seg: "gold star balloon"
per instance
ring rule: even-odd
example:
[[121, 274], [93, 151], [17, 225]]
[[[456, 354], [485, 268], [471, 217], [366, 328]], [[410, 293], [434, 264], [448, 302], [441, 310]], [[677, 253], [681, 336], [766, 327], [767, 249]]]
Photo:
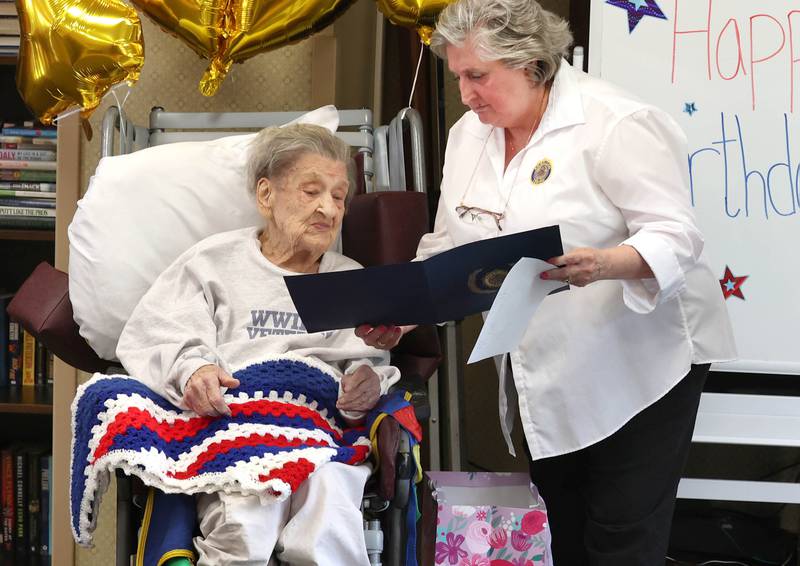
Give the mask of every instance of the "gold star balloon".
[[415, 28], [423, 42], [428, 46], [435, 26], [435, 19], [441, 11], [455, 0], [377, 0], [378, 8], [392, 23], [405, 27]]
[[229, 70], [232, 63], [241, 62], [259, 53], [298, 41], [327, 26], [350, 6], [353, 0], [132, 0], [135, 5], [151, 18], [164, 30], [182, 40], [201, 56], [210, 60], [209, 66], [200, 82], [200, 91], [207, 96], [215, 94]]
[[144, 61], [144, 50], [140, 20], [134, 8], [119, 0], [17, 0], [21, 34], [20, 50], [16, 76], [17, 87], [25, 103], [42, 122], [49, 123], [60, 113], [75, 105], [80, 106], [84, 119], [98, 106], [104, 94], [117, 83], [137, 80]]

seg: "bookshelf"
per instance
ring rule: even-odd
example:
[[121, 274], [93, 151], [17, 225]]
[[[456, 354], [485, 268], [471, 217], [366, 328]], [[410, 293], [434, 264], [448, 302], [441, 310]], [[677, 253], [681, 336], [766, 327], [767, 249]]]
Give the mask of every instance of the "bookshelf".
[[[52, 542], [50, 546], [51, 557], [43, 557], [31, 552], [0, 551], [0, 564], [38, 565], [53, 564], [71, 566], [74, 561], [74, 551], [69, 525], [68, 494], [70, 426], [69, 408], [76, 387], [77, 377], [75, 370], [56, 359], [53, 364], [53, 383], [36, 386], [0, 387], [0, 446], [38, 446], [46, 453], [53, 453], [50, 468], [50, 497], [52, 501], [52, 512], [49, 519]], [[56, 148], [66, 143], [67, 148], [63, 153], [70, 163], [61, 163], [61, 152], [57, 151], [58, 159], [56, 177], [64, 177], [66, 189], [64, 199], [59, 191], [55, 200], [56, 210], [55, 228], [33, 229], [0, 227], [0, 265], [5, 266], [0, 272], [0, 292], [14, 292], [40, 261], [47, 261], [66, 270], [66, 229], [73, 214], [78, 196], [78, 162], [79, 148], [77, 115], [65, 129], [64, 136], [60, 130]], [[0, 54], [0, 121], [21, 123], [33, 119], [16, 90], [16, 55]]]

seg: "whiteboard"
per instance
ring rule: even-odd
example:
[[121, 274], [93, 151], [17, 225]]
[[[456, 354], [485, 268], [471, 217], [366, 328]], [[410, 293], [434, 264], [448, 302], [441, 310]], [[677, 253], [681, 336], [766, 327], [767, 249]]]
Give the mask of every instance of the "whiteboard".
[[800, 375], [800, 2], [796, 0], [592, 0], [590, 18], [589, 73], [617, 84], [670, 113], [686, 132], [689, 142], [687, 161], [691, 200], [706, 241], [704, 255], [721, 282], [736, 337], [740, 361], [714, 366], [718, 370]]

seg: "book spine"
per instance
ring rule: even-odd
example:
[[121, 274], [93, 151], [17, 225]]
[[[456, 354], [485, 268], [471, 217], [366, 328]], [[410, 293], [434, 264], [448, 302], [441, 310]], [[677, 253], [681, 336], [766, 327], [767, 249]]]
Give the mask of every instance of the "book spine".
[[28, 478], [27, 469], [27, 460], [25, 452], [19, 450], [14, 453], [15, 470], [14, 471], [14, 505], [15, 509], [14, 544], [16, 552], [25, 552], [28, 547], [27, 533], [28, 529], [28, 503], [27, 499], [28, 495], [27, 482]]
[[55, 129], [18, 128], [12, 127], [6, 127], [2, 129], [2, 135], [7, 136], [37, 137], [53, 138], [57, 138], [57, 130]]
[[56, 171], [44, 171], [21, 169], [0, 169], [0, 180], [5, 181], [24, 181], [43, 182], [54, 183], [56, 180]]
[[2, 548], [6, 551], [12, 551], [14, 547], [14, 541], [13, 537], [15, 529], [15, 519], [14, 514], [15, 510], [14, 497], [14, 474], [15, 466], [13, 453], [10, 448], [4, 448], [0, 453], [0, 484], [1, 488], [0, 497], [0, 505], [2, 505], [2, 535], [3, 539]]
[[46, 382], [49, 385], [53, 385], [54, 381], [54, 354], [48, 350], [47, 353], [47, 359]]
[[54, 200], [56, 197], [55, 193], [38, 191], [12, 190], [7, 190], [0, 187], [0, 197], [33, 198], [44, 198]]
[[22, 160], [6, 159], [0, 158], [0, 169], [21, 170], [51, 171], [55, 171], [57, 166], [57, 161], [29, 160]]
[[17, 144], [26, 143], [30, 143], [32, 139], [31, 137], [18, 136], [0, 135], [0, 143], [12, 143]]
[[51, 150], [37, 149], [0, 149], [0, 160], [8, 160], [26, 162], [24, 161], [33, 162], [55, 162], [56, 158], [56, 152]]
[[50, 493], [50, 481], [52, 465], [52, 455], [48, 454], [41, 458], [40, 491], [40, 527], [39, 532], [40, 536], [39, 553], [43, 556], [49, 556], [51, 547], [50, 542], [51, 521], [50, 502], [51, 498]]
[[51, 198], [46, 198], [46, 199], [36, 196], [33, 198], [24, 198], [4, 197], [0, 197], [0, 206], [22, 207], [55, 208], [55, 201]]
[[34, 381], [36, 386], [45, 386], [47, 382], [47, 365], [48, 351], [42, 342], [38, 338], [35, 342], [36, 348], [36, 355], [34, 373]]
[[35, 384], [35, 359], [36, 341], [32, 334], [23, 329], [22, 332], [23, 337], [22, 354], [22, 385], [27, 386], [31, 386]]
[[0, 34], [5, 35], [16, 36], [20, 36], [20, 28], [18, 20], [14, 18], [2, 18], [0, 21]]
[[7, 312], [7, 305], [10, 300], [11, 296], [0, 296], [0, 387], [6, 387], [9, 383], [9, 362], [10, 354], [8, 350], [9, 336], [9, 322]]
[[9, 385], [17, 385], [21, 383], [21, 351], [20, 326], [18, 322], [9, 320], [9, 327], [8, 349], [9, 357]]
[[11, 229], [25, 229], [52, 230], [55, 226], [55, 218], [51, 216], [0, 216], [0, 228]]
[[31, 554], [35, 555], [39, 553], [40, 539], [40, 487], [41, 483], [40, 468], [41, 453], [33, 451], [27, 453], [28, 459], [27, 465], [28, 479], [27, 483], [28, 493], [28, 549]]
[[56, 185], [53, 183], [37, 182], [11, 182], [5, 181], [0, 183], [0, 189], [7, 190], [18, 190], [54, 193], [56, 189]]
[[[39, 143], [35, 143], [30, 140], [24, 143], [10, 142], [0, 142], [0, 149], [21, 150], [36, 150], [34, 151], [43, 150], [50, 151], [54, 152], [54, 149], [46, 149], [49, 147], [54, 147], [53, 145], [47, 146]], [[51, 159], [55, 159], [55, 156], [51, 158]], [[0, 0], [1, 3], [4, 0]], [[53, 139], [48, 141], [54, 141]]]
[[27, 217], [50, 217], [55, 218], [55, 210], [53, 209], [25, 206], [6, 206], [0, 205], [0, 217], [12, 217], [16, 216]]

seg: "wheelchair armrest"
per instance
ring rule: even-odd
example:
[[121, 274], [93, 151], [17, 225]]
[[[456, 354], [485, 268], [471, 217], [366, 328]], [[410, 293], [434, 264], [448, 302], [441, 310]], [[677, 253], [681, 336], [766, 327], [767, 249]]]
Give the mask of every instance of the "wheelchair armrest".
[[68, 292], [68, 275], [56, 269], [45, 262], [41, 262], [21, 286], [8, 306], [7, 310], [10, 317], [17, 321], [49, 350], [63, 361], [81, 370], [92, 373], [104, 371], [115, 363], [99, 358], [79, 332], [79, 328], [73, 318], [73, 312]]

